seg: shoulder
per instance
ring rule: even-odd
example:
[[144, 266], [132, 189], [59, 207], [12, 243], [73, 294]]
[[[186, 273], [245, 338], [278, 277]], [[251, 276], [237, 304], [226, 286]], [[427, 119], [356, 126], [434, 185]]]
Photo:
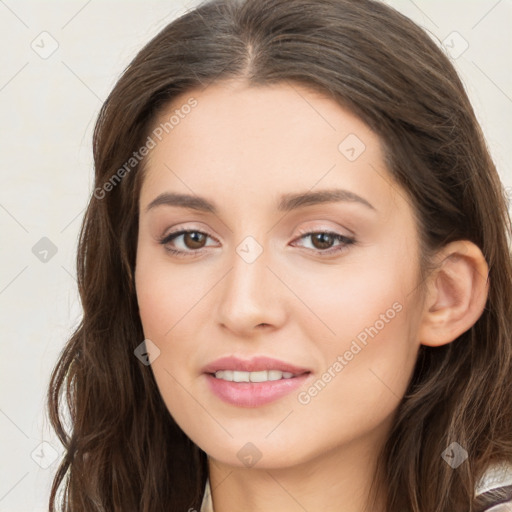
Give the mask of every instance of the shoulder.
[[490, 466], [479, 481], [475, 490], [476, 512], [512, 512], [512, 464], [508, 463], [497, 463]]

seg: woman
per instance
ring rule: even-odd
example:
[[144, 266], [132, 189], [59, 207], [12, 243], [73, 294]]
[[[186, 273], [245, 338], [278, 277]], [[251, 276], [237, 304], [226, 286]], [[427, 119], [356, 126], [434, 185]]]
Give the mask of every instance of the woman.
[[[103, 106], [94, 133], [96, 183], [83, 224], [78, 254], [79, 285], [84, 311], [82, 323], [67, 344], [53, 374], [49, 392], [50, 419], [67, 451], [51, 488], [50, 509], [55, 510], [57, 490], [67, 476], [63, 511], [308, 510], [448, 512], [502, 511], [512, 506], [512, 382], [510, 221], [503, 189], [464, 88], [447, 57], [418, 26], [386, 5], [374, 1], [322, 0], [220, 0], [205, 3], [166, 26], [132, 61]], [[69, 435], [62, 424], [59, 402], [65, 392], [73, 426]]]

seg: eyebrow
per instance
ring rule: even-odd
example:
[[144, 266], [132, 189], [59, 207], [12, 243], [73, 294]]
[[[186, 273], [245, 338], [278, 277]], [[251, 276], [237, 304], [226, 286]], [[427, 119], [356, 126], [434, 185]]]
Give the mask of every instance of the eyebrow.
[[[282, 195], [277, 206], [278, 211], [287, 212], [303, 207], [326, 203], [341, 202], [355, 202], [375, 211], [375, 207], [362, 197], [350, 191], [342, 189], [328, 189], [312, 192], [290, 193]], [[158, 206], [164, 205], [180, 207], [205, 212], [216, 214], [218, 213], [218, 209], [214, 203], [202, 197], [188, 194], [174, 193], [167, 192], [159, 195], [146, 207], [146, 212]]]

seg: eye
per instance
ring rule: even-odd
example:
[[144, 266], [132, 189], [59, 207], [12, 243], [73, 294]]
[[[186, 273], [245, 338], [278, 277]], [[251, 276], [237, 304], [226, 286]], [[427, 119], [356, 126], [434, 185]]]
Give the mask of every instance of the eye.
[[[310, 238], [313, 246], [312, 249], [315, 253], [323, 255], [328, 254], [338, 253], [346, 250], [347, 246], [355, 244], [356, 240], [353, 238], [342, 235], [335, 232], [327, 231], [319, 231], [317, 232], [307, 232], [303, 233], [299, 240]], [[338, 240], [339, 245], [333, 247], [332, 244]]]
[[[163, 245], [167, 251], [178, 256], [187, 256], [197, 254], [203, 249], [205, 240], [210, 236], [206, 233], [198, 230], [194, 230], [182, 230], [171, 233], [165, 236], [159, 240], [159, 243]], [[181, 241], [181, 249], [177, 249], [170, 243], [174, 244], [180, 237], [184, 237]]]
[[[197, 230], [182, 230], [171, 233], [159, 239], [159, 243], [164, 246], [166, 251], [180, 257], [192, 256], [201, 253], [205, 245], [206, 238], [212, 238], [207, 233]], [[319, 231], [317, 232], [303, 232], [299, 240], [310, 238], [313, 246], [311, 250], [317, 254], [324, 255], [329, 255], [346, 250], [347, 246], [355, 244], [357, 240], [334, 232], [328, 231]], [[182, 248], [176, 248], [175, 242], [183, 237], [180, 244]], [[333, 243], [337, 241], [339, 244], [333, 247]]]

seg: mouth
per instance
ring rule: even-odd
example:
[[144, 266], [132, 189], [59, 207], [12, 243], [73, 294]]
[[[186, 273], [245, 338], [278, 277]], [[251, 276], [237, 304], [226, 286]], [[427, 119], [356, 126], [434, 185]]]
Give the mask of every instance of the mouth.
[[288, 395], [302, 385], [313, 373], [308, 369], [299, 367], [276, 359], [264, 357], [256, 357], [250, 360], [244, 360], [233, 357], [227, 357], [216, 360], [202, 369], [210, 391], [224, 402], [239, 407], [259, 407], [275, 401]]
[[227, 370], [219, 370], [214, 373], [210, 373], [211, 376], [217, 379], [221, 379], [230, 382], [234, 382], [238, 383], [247, 382], [259, 383], [264, 382], [275, 381], [285, 379], [292, 379], [309, 372], [304, 372], [296, 374], [289, 372], [278, 370], [247, 371]]

